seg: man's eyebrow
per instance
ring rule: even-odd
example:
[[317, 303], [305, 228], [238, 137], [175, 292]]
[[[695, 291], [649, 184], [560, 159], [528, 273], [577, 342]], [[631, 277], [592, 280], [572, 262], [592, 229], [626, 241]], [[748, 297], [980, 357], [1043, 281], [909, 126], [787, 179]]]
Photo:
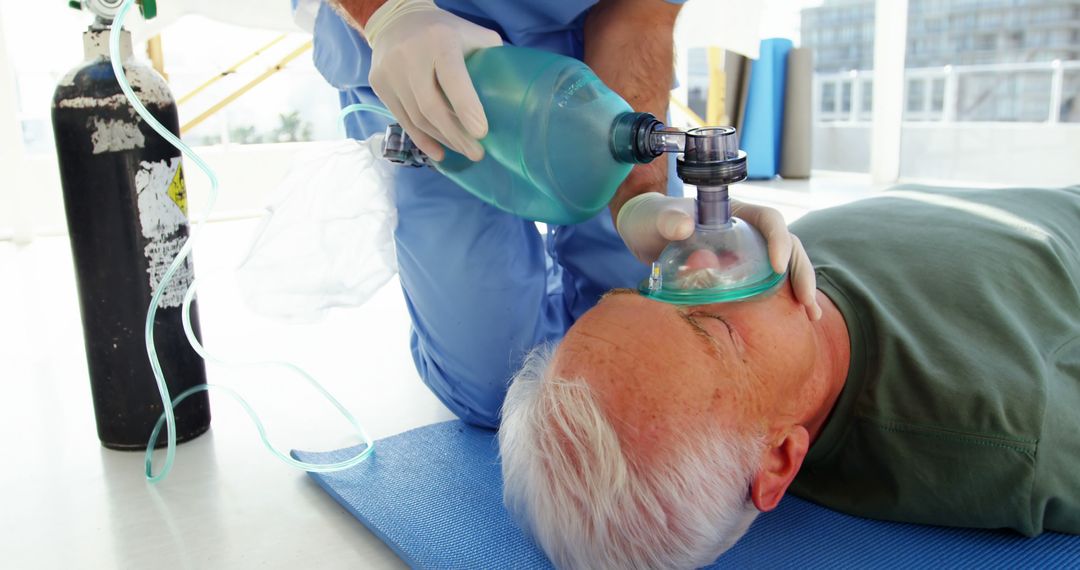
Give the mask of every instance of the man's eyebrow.
[[600, 301], [610, 296], [629, 294], [633, 294], [635, 295], [640, 294], [637, 290], [628, 288], [617, 288], [608, 291], [601, 296]]
[[692, 315], [680, 309], [677, 313], [693, 330], [696, 335], [703, 339], [709, 344], [709, 348], [719, 356], [721, 352], [720, 344], [711, 333], [710, 333], [695, 320]]
[[[716, 338], [707, 330], [698, 323], [696, 319], [682, 307], [678, 307], [677, 313], [683, 321], [687, 323], [693, 330], [695, 334], [704, 340], [709, 344], [709, 348], [719, 355], [722, 353], [720, 344]], [[637, 290], [626, 288], [617, 288], [609, 291], [602, 295], [601, 300], [610, 296], [629, 294], [637, 295], [640, 294]], [[708, 317], [717, 319], [724, 323], [730, 331], [731, 327], [727, 321], [717, 315], [708, 314]]]

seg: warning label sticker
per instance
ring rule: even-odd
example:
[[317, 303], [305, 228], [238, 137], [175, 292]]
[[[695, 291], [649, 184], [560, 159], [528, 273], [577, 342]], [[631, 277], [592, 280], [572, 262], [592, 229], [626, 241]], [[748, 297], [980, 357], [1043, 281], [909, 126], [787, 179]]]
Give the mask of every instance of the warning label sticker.
[[182, 164], [178, 166], [167, 191], [169, 197], [180, 209], [186, 215], [188, 211], [187, 204], [187, 196]]
[[[141, 233], [149, 242], [143, 250], [148, 264], [147, 273], [150, 287], [155, 290], [186, 240], [181, 230], [187, 223], [187, 198], [179, 156], [168, 160], [153, 162], [143, 161], [135, 178]], [[194, 278], [190, 257], [178, 269], [162, 295], [159, 306], [164, 308], [181, 306], [186, 290]]]

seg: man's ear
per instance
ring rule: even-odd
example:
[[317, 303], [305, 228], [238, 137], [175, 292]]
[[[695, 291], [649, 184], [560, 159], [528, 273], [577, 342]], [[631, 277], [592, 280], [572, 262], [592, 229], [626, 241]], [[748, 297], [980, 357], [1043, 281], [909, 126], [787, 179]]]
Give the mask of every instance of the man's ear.
[[780, 441], [765, 451], [762, 465], [752, 481], [751, 490], [751, 498], [758, 511], [767, 512], [773, 510], [778, 504], [799, 470], [809, 448], [809, 434], [805, 427], [795, 424], [783, 437]]

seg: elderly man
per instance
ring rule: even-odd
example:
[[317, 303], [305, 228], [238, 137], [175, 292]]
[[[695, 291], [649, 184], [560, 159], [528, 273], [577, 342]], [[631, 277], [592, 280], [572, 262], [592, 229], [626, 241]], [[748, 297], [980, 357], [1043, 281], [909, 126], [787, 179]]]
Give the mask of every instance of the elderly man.
[[[568, 327], [609, 289], [634, 286], [648, 275], [648, 264], [669, 239], [684, 238], [693, 230], [691, 200], [676, 198], [683, 191], [677, 179], [668, 177], [668, 162], [661, 160], [635, 167], [611, 201], [610, 210], [575, 226], [550, 226], [542, 237], [533, 222], [510, 215], [479, 200], [433, 169], [399, 169], [393, 182], [399, 222], [394, 235], [401, 283], [412, 320], [412, 353], [421, 377], [443, 403], [464, 420], [477, 425], [496, 428], [507, 384], [533, 346], [561, 338]], [[385, 103], [425, 153], [440, 159], [446, 146], [476, 160], [484, 151], [478, 142], [489, 126], [462, 60], [475, 50], [507, 42], [583, 59], [604, 82], [638, 110], [665, 115], [673, 71], [673, 28], [682, 0], [439, 0], [330, 0], [317, 4], [301, 0], [314, 10], [315, 65], [340, 92], [342, 104]], [[801, 292], [812, 308], [813, 274], [797, 241], [793, 242], [778, 212], [736, 204], [739, 215], [758, 226], [770, 241], [771, 259], [781, 273], [794, 258]], [[354, 113], [348, 117], [348, 134], [361, 139], [385, 130], [385, 118]], [[632, 199], [634, 204], [621, 219], [621, 236], [612, 221]]]
[[515, 380], [507, 396], [500, 436], [506, 503], [558, 566], [572, 568], [687, 568], [708, 564], [739, 538], [758, 512], [773, 509], [787, 491], [849, 514], [889, 520], [983, 528], [1011, 528], [1030, 537], [1046, 530], [1080, 534], [1080, 229], [1080, 187], [1052, 190], [940, 190], [912, 187], [841, 207], [811, 213], [792, 226], [817, 269], [821, 320], [811, 322], [788, 288], [742, 303], [681, 307], [653, 301], [631, 291], [613, 291], [575, 323], [555, 350], [535, 352]]

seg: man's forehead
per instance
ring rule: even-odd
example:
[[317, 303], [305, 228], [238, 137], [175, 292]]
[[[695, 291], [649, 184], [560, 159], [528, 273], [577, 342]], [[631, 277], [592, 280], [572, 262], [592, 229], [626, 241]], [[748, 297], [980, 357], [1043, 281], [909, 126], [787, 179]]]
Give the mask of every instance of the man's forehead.
[[596, 376], [614, 376], [622, 383], [631, 376], [659, 374], [666, 382], [680, 382], [679, 377], [701, 377], [720, 373], [741, 359], [729, 335], [730, 326], [722, 316], [691, 306], [681, 307], [646, 298], [629, 289], [618, 289], [604, 296], [605, 301], [584, 315], [568, 332], [557, 353], [556, 366], [564, 372], [587, 371]]
[[593, 389], [610, 420], [633, 433], [640, 435], [670, 427], [691, 417], [712, 413], [722, 402], [717, 400], [717, 392], [726, 402], [734, 402], [732, 390], [737, 388], [744, 373], [739, 356], [730, 342], [724, 325], [701, 314], [702, 307], [681, 307], [649, 299], [628, 288], [608, 292], [600, 304], [591, 311], [596, 318], [580, 320], [559, 346], [552, 369], [556, 377], [581, 379]]

